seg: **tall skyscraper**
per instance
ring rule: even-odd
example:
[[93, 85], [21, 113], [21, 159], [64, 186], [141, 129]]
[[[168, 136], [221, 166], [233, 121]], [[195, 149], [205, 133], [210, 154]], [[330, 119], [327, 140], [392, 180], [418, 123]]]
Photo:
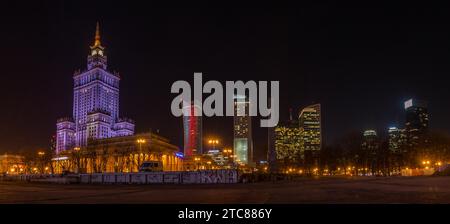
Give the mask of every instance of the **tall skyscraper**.
[[388, 137], [389, 151], [392, 153], [398, 154], [406, 152], [405, 151], [405, 147], [407, 144], [407, 137], [406, 130], [404, 129], [400, 129], [396, 127], [390, 127], [388, 130]]
[[[182, 109], [184, 114], [190, 114], [187, 116], [183, 116], [184, 141], [184, 156], [190, 156], [204, 153], [203, 152], [203, 146], [202, 133], [202, 110], [200, 106], [193, 102]], [[196, 114], [201, 116], [195, 116]]]
[[[250, 102], [246, 96], [236, 95], [234, 99], [234, 151], [236, 156], [236, 160], [241, 163], [249, 165], [253, 163], [253, 151], [252, 130], [251, 117], [249, 112], [250, 106]], [[238, 116], [242, 114], [244, 116]]]
[[429, 122], [429, 116], [427, 107], [427, 103], [424, 101], [414, 99], [410, 99], [404, 103], [405, 108], [406, 112], [406, 121], [405, 126], [408, 138], [408, 144], [410, 147], [414, 147], [420, 144], [423, 144], [426, 140], [426, 134], [428, 130]]
[[376, 131], [374, 130], [365, 130], [363, 133], [363, 137], [361, 145], [362, 152], [361, 152], [360, 156], [363, 163], [363, 171], [364, 175], [366, 175], [368, 170], [373, 174], [377, 173], [378, 161], [378, 157], [380, 149], [380, 144], [378, 136]]
[[300, 148], [302, 156], [306, 170], [306, 172], [311, 173], [311, 168], [317, 168], [320, 164], [320, 151], [322, 147], [321, 118], [321, 104], [315, 104], [306, 107], [302, 109], [299, 115], [300, 139]]
[[301, 149], [301, 135], [300, 130], [299, 123], [297, 119], [292, 119], [292, 112], [289, 120], [285, 122], [281, 122], [275, 127], [274, 132], [274, 144], [276, 152], [277, 160], [278, 160], [284, 163], [284, 165], [290, 164], [294, 164], [299, 165], [300, 159], [302, 158]]
[[363, 151], [366, 151], [375, 155], [379, 147], [378, 136], [376, 131], [374, 130], [365, 130], [363, 133], [363, 141], [361, 146]]
[[87, 70], [82, 72], [77, 72], [73, 75], [74, 83], [73, 114], [73, 118], [66, 118], [57, 120], [57, 145], [56, 149], [58, 153], [76, 147], [86, 146], [89, 139], [98, 139], [119, 136], [134, 135], [134, 121], [127, 119], [123, 119], [119, 118], [119, 85], [120, 77], [118, 73], [112, 73], [107, 70], [107, 58], [105, 53], [105, 49], [101, 44], [99, 24], [97, 22], [94, 45], [90, 47], [91, 51], [87, 58]]

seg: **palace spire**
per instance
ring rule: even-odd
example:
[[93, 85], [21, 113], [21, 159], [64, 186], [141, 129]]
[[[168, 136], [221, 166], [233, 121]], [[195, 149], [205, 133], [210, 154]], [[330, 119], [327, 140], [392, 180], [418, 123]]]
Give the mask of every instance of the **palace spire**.
[[101, 42], [100, 29], [99, 22], [97, 22], [96, 27], [95, 39], [94, 46], [92, 47], [97, 47], [101, 46]]

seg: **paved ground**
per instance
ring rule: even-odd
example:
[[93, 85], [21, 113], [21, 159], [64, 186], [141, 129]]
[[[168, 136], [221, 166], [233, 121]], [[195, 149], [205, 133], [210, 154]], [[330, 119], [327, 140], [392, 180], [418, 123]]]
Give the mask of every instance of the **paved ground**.
[[0, 182], [0, 203], [446, 203], [450, 203], [450, 177], [402, 177], [380, 178], [370, 177], [360, 178], [332, 178], [304, 179], [288, 182], [216, 185], [77, 185], [59, 185]]

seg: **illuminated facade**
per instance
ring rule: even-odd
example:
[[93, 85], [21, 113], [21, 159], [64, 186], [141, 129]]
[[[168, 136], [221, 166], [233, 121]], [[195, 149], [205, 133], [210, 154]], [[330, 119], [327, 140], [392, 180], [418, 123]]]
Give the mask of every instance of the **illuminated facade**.
[[388, 130], [389, 140], [388, 138], [389, 147], [389, 151], [392, 153], [400, 154], [405, 152], [405, 147], [407, 144], [407, 137], [406, 130], [404, 129], [400, 129], [396, 127], [390, 127]]
[[317, 169], [320, 163], [320, 151], [322, 147], [321, 118], [321, 104], [315, 104], [306, 107], [302, 109], [299, 115], [300, 139], [300, 148], [305, 169], [307, 173], [317, 172], [313, 170]]
[[291, 119], [289, 121], [281, 123], [274, 128], [274, 143], [276, 154], [277, 159], [286, 163], [295, 163], [299, 162], [302, 156], [301, 147], [300, 145], [301, 139], [299, 124], [297, 121]]
[[377, 151], [379, 147], [379, 145], [377, 133], [375, 130], [365, 130], [363, 133], [363, 141], [361, 146], [363, 151], [369, 152], [369, 154], [376, 154]]
[[374, 130], [367, 130], [363, 132], [363, 139], [362, 139], [360, 159], [362, 163], [363, 168], [363, 174], [366, 175], [370, 169], [370, 174], [371, 172], [373, 176], [379, 170], [380, 154], [379, 156], [380, 148], [380, 144], [378, 136], [376, 131]]
[[[251, 117], [249, 113], [250, 103], [248, 99], [244, 96], [236, 95], [234, 101], [234, 150], [236, 157], [236, 161], [239, 163], [248, 165], [253, 163], [253, 143], [252, 136]], [[243, 116], [238, 116], [238, 114], [243, 114]], [[238, 106], [242, 104], [244, 106]]]
[[322, 145], [321, 120], [321, 104], [315, 104], [306, 107], [302, 109], [299, 116], [299, 120], [300, 124], [299, 123], [301, 139], [300, 144], [302, 152], [306, 153], [309, 151], [313, 152], [317, 152], [321, 150]]
[[420, 144], [423, 144], [426, 140], [426, 134], [428, 130], [429, 120], [429, 116], [427, 106], [427, 102], [413, 99], [410, 99], [404, 103], [406, 112], [406, 120], [405, 127], [407, 134], [408, 140], [408, 144], [410, 147], [414, 147]]
[[74, 83], [73, 114], [73, 118], [64, 118], [57, 121], [56, 153], [78, 147], [86, 146], [89, 139], [99, 139], [130, 135], [134, 135], [134, 123], [132, 120], [119, 118], [119, 85], [120, 77], [118, 73], [110, 73], [107, 69], [107, 58], [105, 54], [105, 49], [101, 44], [99, 26], [97, 22], [97, 26], [94, 45], [90, 47], [91, 52], [87, 59], [87, 70], [83, 72], [77, 72], [73, 75]]
[[[190, 106], [183, 108], [183, 114], [189, 114], [189, 116], [183, 116], [184, 143], [184, 155], [188, 157], [191, 156], [203, 153], [202, 126], [202, 111], [200, 106], [196, 104], [192, 103]], [[201, 116], [194, 116], [199, 115]]]
[[90, 173], [121, 172], [138, 172], [141, 164], [145, 161], [160, 161], [163, 166], [163, 171], [179, 171], [183, 170], [183, 161], [182, 157], [179, 153], [178, 147], [170, 143], [168, 139], [152, 133], [144, 133], [131, 136], [122, 136], [110, 138], [89, 140], [88, 145], [77, 150], [68, 150], [63, 152], [57, 157], [53, 158], [53, 164], [55, 169], [55, 173], [60, 173], [63, 171], [68, 170], [73, 172]]
[[6, 173], [9, 174], [21, 174], [25, 173], [25, 165], [24, 160], [25, 160], [24, 156], [17, 155], [3, 154], [5, 155], [0, 155], [0, 174]]

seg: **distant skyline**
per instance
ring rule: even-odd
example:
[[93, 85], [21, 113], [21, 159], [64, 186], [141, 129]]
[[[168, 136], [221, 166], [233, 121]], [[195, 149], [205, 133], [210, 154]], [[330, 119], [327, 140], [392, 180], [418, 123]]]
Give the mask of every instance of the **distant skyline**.
[[[348, 132], [370, 129], [385, 130], [392, 126], [403, 127], [405, 113], [403, 103], [412, 97], [428, 101], [431, 129], [450, 131], [450, 106], [447, 102], [450, 97], [446, 77], [450, 72], [450, 36], [448, 8], [407, 5], [375, 8], [363, 7], [341, 8], [336, 4], [310, 5], [291, 5], [284, 8], [271, 8], [264, 6], [257, 8], [172, 8], [154, 5], [150, 7], [135, 4], [104, 1], [93, 2], [43, 1], [24, 4], [7, 2], [4, 7], [7, 11], [1, 14], [2, 28], [0, 43], [2, 69], [0, 73], [0, 101], [2, 105], [0, 112], [0, 152], [29, 151], [48, 146], [51, 136], [55, 134], [57, 118], [71, 114], [74, 70], [84, 69], [95, 29], [96, 21], [100, 22], [110, 70], [119, 72], [121, 76], [120, 110], [136, 121], [136, 132], [157, 131], [183, 149], [183, 120], [170, 114], [170, 102], [175, 95], [170, 93], [170, 85], [177, 80], [191, 80], [194, 72], [202, 72], [206, 80], [280, 80], [280, 121], [288, 120], [291, 107], [295, 118], [302, 107], [315, 103], [321, 103], [324, 144], [328, 144]], [[233, 146], [233, 118], [222, 117], [203, 118], [203, 140], [213, 135], [229, 146]], [[254, 125], [259, 122], [253, 122], [254, 155], [257, 160], [265, 158], [267, 146], [267, 131]]]

